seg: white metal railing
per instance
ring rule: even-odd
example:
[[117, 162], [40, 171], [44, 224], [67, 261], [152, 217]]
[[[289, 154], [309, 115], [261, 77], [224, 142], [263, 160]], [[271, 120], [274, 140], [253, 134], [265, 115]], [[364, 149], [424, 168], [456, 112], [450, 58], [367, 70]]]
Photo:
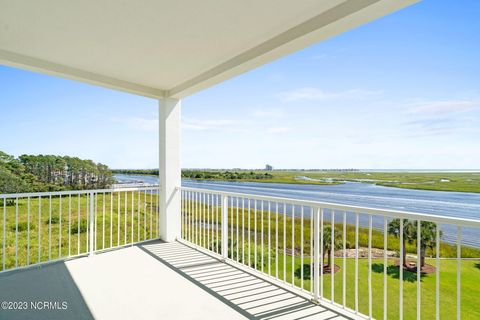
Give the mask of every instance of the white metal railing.
[[[421, 318], [424, 309], [430, 309], [423, 317], [434, 316], [438, 320], [442, 311], [442, 317], [461, 319], [461, 309], [462, 228], [474, 228], [480, 231], [480, 220], [462, 219], [390, 210], [384, 210], [328, 203], [182, 187], [180, 191], [182, 200], [182, 224], [181, 239], [200, 249], [209, 251], [231, 262], [238, 263], [259, 272], [282, 284], [308, 294], [314, 301], [325, 302], [367, 318]], [[456, 314], [447, 314], [440, 306], [441, 284], [441, 249], [454, 249], [457, 269], [456, 284]], [[427, 306], [422, 299], [422, 269], [415, 267], [421, 265], [422, 250], [430, 250], [430, 263], [434, 264], [435, 290], [434, 304]], [[442, 229], [445, 225], [456, 228], [456, 241], [454, 245], [441, 242]], [[407, 250], [417, 255], [413, 264], [409, 264], [404, 271], [404, 255]], [[373, 286], [373, 271], [384, 275], [380, 285]], [[416, 303], [407, 305], [404, 300], [406, 289], [408, 297], [416, 294]], [[415, 281], [416, 291], [409, 285], [405, 290], [404, 283], [407, 275], [410, 282]], [[372, 253], [374, 248], [380, 249], [381, 253], [374, 257]], [[398, 258], [388, 255], [393, 250], [399, 252]], [[389, 291], [389, 286], [395, 286], [396, 296]], [[331, 263], [325, 263], [326, 254]], [[362, 257], [362, 252], [366, 252], [366, 257]], [[398, 281], [393, 277], [398, 273]]]
[[159, 234], [159, 186], [143, 186], [132, 188], [66, 191], [56, 192], [25, 193], [11, 194], [0, 194], [0, 268], [1, 272], [89, 254], [99, 251], [110, 249], [157, 238]]

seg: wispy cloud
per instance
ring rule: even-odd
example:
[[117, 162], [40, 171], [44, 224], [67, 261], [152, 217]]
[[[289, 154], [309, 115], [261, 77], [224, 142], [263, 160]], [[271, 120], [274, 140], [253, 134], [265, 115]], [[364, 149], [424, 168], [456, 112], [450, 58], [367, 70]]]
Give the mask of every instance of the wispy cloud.
[[130, 117], [121, 117], [123, 118], [113, 117], [115, 118], [110, 118], [110, 121], [122, 124], [131, 129], [144, 131], [151, 132], [158, 130], [158, 118], [154, 118]]
[[294, 90], [280, 93], [279, 96], [282, 100], [286, 102], [301, 101], [317, 101], [339, 99], [359, 99], [379, 95], [383, 92], [380, 91], [376, 91], [360, 89], [352, 89], [344, 91], [332, 92], [325, 91], [318, 88], [312, 87], [305, 87]]
[[444, 114], [465, 112], [470, 111], [476, 109], [480, 107], [480, 101], [460, 100], [445, 100], [443, 101], [430, 101], [417, 103], [412, 106], [409, 113], [419, 114], [432, 115], [440, 115]]
[[235, 124], [235, 121], [226, 119], [207, 119], [209, 120], [202, 119], [184, 118], [182, 122], [182, 128], [189, 130], [213, 130], [224, 129], [230, 127]]

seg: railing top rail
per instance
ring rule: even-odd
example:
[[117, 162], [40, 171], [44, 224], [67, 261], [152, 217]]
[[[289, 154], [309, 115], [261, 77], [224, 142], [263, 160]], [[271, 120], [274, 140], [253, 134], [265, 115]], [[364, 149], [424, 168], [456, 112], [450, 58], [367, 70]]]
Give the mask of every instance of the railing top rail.
[[437, 223], [461, 226], [480, 228], [480, 220], [453, 217], [403, 211], [381, 209], [366, 207], [340, 204], [325, 202], [310, 200], [305, 200], [270, 196], [241, 193], [213, 190], [204, 188], [179, 187], [176, 189], [197, 192], [207, 192], [213, 194], [258, 200], [277, 202], [285, 202], [289, 204], [314, 207], [328, 209], [360, 213], [383, 216], [394, 218], [401, 218], [415, 220], [429, 221]]
[[123, 188], [98, 189], [84, 190], [72, 190], [62, 191], [44, 192], [22, 193], [0, 194], [0, 199], [18, 198], [37, 197], [59, 196], [68, 195], [73, 195], [93, 193], [100, 193], [121, 192], [138, 191], [154, 189], [155, 188], [159, 188], [159, 185], [151, 184], [153, 185], [147, 185], [131, 187]]

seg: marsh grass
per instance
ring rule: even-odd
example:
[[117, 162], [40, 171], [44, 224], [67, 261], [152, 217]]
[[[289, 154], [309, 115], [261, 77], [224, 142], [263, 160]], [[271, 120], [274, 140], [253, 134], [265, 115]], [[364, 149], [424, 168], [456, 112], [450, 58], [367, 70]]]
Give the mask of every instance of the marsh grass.
[[[89, 234], [88, 200], [86, 195], [76, 196], [65, 196], [48, 198], [31, 198], [29, 203], [27, 198], [21, 198], [17, 201], [10, 202], [8, 206], [0, 206], [0, 271], [66, 257], [88, 253], [87, 242]], [[98, 194], [95, 202], [96, 214], [96, 249], [104, 249], [153, 238], [158, 236], [158, 221], [156, 212], [158, 205], [158, 197], [149, 193], [131, 192], [115, 192], [112, 196], [108, 195]], [[18, 207], [18, 234], [16, 215]], [[3, 217], [4, 208], [6, 215], [4, 224]], [[18, 240], [18, 247], [14, 246]], [[4, 236], [6, 241], [3, 243]]]

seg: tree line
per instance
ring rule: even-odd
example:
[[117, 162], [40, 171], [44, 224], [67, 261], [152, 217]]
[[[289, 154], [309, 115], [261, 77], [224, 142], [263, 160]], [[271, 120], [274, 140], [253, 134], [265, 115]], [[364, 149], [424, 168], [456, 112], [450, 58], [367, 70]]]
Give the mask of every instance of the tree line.
[[[272, 179], [273, 175], [269, 173], [250, 171], [224, 170], [213, 170], [209, 171], [199, 170], [194, 170], [184, 169], [181, 173], [182, 178], [205, 180], [251, 180]], [[150, 175], [159, 175], [159, 169], [116, 169], [111, 172], [118, 174], [127, 174]]]
[[105, 165], [100, 163], [96, 163], [91, 160], [85, 160], [75, 157], [48, 155], [22, 155], [17, 158], [0, 151], [0, 193], [36, 192], [89, 189], [101, 189], [109, 187], [114, 181], [111, 170]]

